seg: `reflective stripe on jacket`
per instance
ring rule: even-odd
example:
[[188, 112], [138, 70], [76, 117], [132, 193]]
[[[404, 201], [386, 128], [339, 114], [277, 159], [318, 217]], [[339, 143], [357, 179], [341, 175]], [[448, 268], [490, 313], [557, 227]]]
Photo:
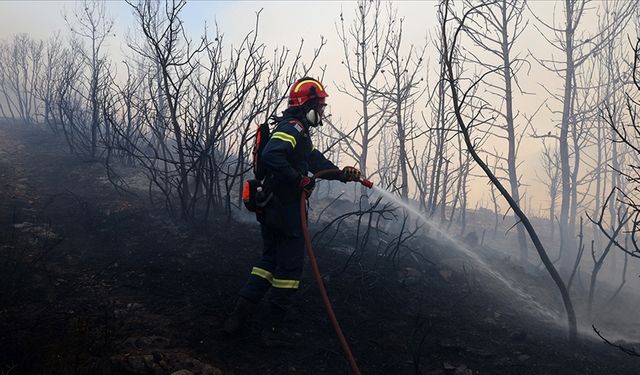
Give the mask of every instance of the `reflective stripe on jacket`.
[[305, 125], [299, 120], [291, 118], [284, 118], [275, 128], [261, 155], [261, 159], [271, 175], [268, 179], [268, 185], [283, 202], [289, 202], [298, 200], [300, 191], [297, 185], [301, 176], [307, 176], [309, 172], [314, 173], [326, 169], [338, 169], [333, 163], [325, 158], [321, 152], [314, 148]]

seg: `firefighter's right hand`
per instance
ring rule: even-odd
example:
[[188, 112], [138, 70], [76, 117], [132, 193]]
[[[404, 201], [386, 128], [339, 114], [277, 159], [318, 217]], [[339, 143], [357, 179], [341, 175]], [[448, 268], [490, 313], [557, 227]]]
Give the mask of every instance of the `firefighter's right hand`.
[[354, 181], [359, 181], [361, 176], [361, 172], [356, 168], [351, 166], [347, 166], [342, 169], [341, 174], [342, 174], [341, 181], [345, 182]]
[[301, 190], [305, 192], [306, 196], [309, 197], [313, 191], [313, 190], [315, 186], [315, 179], [307, 176], [301, 176], [300, 180], [299, 181], [299, 186]]

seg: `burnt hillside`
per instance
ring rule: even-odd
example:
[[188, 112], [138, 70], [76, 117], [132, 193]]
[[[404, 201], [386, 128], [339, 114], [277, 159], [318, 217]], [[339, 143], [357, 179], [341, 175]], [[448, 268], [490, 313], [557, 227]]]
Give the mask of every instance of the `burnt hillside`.
[[[0, 125], [0, 374], [170, 374], [183, 369], [182, 374], [343, 374], [349, 371], [323, 309], [310, 273], [306, 271], [290, 325], [305, 338], [303, 345], [292, 349], [266, 349], [257, 338], [262, 324], [258, 313], [240, 336], [233, 338], [224, 337], [219, 329], [254, 260], [259, 256], [261, 243], [257, 223], [238, 222], [222, 216], [197, 226], [197, 233], [171, 218], [160, 208], [150, 207], [144, 190], [135, 195], [114, 191], [101, 164], [78, 159], [67, 153], [63, 139], [35, 127]], [[316, 250], [334, 306], [363, 374], [638, 374], [640, 360], [585, 336], [573, 347], [566, 342], [566, 330], [548, 314], [560, 316], [560, 302], [546, 274], [526, 274], [500, 257], [485, 256], [493, 268], [520, 274], [518, 282], [537, 297], [529, 304], [447, 245], [424, 236], [415, 240], [424, 257], [411, 257], [399, 262], [380, 262], [376, 264], [348, 263], [344, 243], [349, 243], [349, 227], [347, 222], [332, 242], [321, 242]], [[547, 307], [549, 314], [535, 310], [538, 305]]]

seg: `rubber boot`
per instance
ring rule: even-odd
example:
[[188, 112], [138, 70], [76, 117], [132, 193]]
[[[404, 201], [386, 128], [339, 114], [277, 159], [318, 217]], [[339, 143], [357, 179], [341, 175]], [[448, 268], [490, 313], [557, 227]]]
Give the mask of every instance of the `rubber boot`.
[[224, 332], [229, 335], [233, 335], [237, 333], [244, 325], [246, 321], [253, 311], [255, 307], [254, 303], [245, 298], [240, 296], [237, 301], [235, 307], [231, 313], [224, 322], [223, 331]]

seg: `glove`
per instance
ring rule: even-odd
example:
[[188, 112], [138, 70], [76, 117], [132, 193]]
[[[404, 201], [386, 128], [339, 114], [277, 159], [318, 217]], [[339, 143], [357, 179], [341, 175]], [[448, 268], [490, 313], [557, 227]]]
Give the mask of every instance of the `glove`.
[[357, 169], [355, 167], [347, 166], [342, 169], [342, 174], [341, 181], [345, 182], [352, 181], [357, 181], [359, 180], [361, 176], [361, 172]]
[[311, 178], [307, 176], [301, 176], [300, 180], [299, 181], [299, 186], [305, 193], [308, 198], [311, 194], [315, 186], [315, 179]]

